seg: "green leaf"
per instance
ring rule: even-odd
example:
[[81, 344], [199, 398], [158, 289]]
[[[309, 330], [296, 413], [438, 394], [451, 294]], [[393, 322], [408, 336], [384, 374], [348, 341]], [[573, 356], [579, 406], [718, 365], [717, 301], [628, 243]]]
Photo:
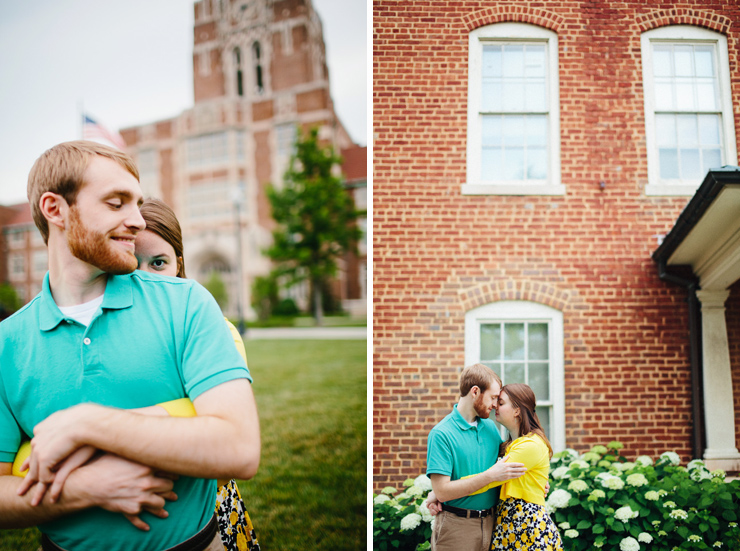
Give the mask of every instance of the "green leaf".
[[679, 526], [676, 530], [676, 531], [681, 537], [685, 539], [687, 538], [689, 534], [689, 530], [687, 527], [683, 526]]
[[700, 523], [699, 526], [700, 531], [703, 532], [707, 532], [709, 529], [709, 525], [705, 523]]
[[611, 526], [614, 531], [618, 533], [622, 533], [626, 531], [624, 524], [620, 521], [621, 522], [616, 522]]
[[583, 519], [585, 520], [582, 520], [577, 524], [576, 529], [579, 530], [585, 529], [591, 526], [593, 524], [588, 520]]
[[605, 530], [604, 526], [600, 524], [595, 524], [592, 529], [592, 532], [595, 534], [603, 534]]
[[736, 515], [733, 511], [729, 509], [725, 509], [722, 513], [722, 518], [723, 518], [728, 521], [734, 521], [738, 520]]

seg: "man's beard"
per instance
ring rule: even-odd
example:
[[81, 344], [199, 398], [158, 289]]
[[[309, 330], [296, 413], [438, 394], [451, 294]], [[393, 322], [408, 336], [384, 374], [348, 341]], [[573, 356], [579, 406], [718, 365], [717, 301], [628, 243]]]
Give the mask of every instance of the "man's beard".
[[481, 393], [476, 399], [473, 405], [475, 411], [478, 417], [486, 419], [489, 418], [491, 410], [484, 406], [483, 401], [483, 393]]
[[80, 218], [76, 205], [70, 208], [70, 212], [68, 236], [68, 243], [71, 253], [77, 258], [107, 273], [118, 275], [130, 273], [136, 269], [138, 265], [136, 257], [131, 253], [116, 250], [110, 240], [105, 234], [91, 230], [84, 225]]

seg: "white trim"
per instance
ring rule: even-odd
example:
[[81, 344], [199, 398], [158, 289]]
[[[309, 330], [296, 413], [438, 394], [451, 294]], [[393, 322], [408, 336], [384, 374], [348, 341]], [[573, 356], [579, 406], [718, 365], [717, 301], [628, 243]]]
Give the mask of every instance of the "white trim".
[[730, 81], [728, 48], [726, 37], [720, 33], [697, 27], [685, 25], [673, 25], [644, 32], [641, 36], [641, 45], [647, 154], [648, 168], [648, 182], [644, 193], [649, 196], [666, 196], [693, 195], [704, 177], [695, 182], [687, 182], [678, 180], [661, 183], [659, 172], [659, 162], [656, 145], [656, 136], [654, 118], [654, 93], [652, 63], [652, 43], [660, 41], [671, 42], [687, 42], [713, 44], [715, 48], [717, 63], [720, 100], [720, 108], [722, 115], [722, 165], [737, 165], [737, 155], [734, 118]]
[[[462, 185], [461, 192], [465, 195], [565, 195], [565, 187], [561, 185], [559, 96], [558, 44], [557, 34], [544, 28], [529, 24], [519, 23], [498, 23], [474, 29], [469, 35], [467, 146], [467, 164], [466, 183]], [[483, 42], [496, 42], [513, 41], [545, 42], [547, 55], [548, 117], [548, 182], [542, 185], [498, 183], [494, 185], [483, 183], [480, 178], [481, 155], [480, 151], [481, 137], [481, 125], [479, 111], [481, 103], [481, 83], [482, 49]]]
[[498, 301], [472, 309], [465, 314], [465, 366], [480, 362], [480, 325], [484, 323], [501, 322], [547, 322], [549, 327], [550, 381], [550, 401], [552, 405], [552, 425], [551, 444], [556, 452], [565, 449], [565, 416], [564, 371], [563, 313], [551, 307], [530, 301]]

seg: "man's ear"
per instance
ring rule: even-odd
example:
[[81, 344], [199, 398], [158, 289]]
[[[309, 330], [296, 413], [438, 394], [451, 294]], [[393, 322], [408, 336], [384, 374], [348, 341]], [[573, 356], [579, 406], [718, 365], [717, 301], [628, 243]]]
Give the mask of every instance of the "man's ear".
[[469, 394], [474, 398], [476, 398], [480, 392], [480, 388], [476, 385], [475, 385], [471, 387], [470, 392]]
[[66, 201], [61, 195], [51, 192], [46, 192], [39, 198], [39, 205], [41, 212], [46, 219], [49, 225], [53, 225], [57, 227], [61, 230], [65, 230], [65, 223], [69, 209], [69, 206]]

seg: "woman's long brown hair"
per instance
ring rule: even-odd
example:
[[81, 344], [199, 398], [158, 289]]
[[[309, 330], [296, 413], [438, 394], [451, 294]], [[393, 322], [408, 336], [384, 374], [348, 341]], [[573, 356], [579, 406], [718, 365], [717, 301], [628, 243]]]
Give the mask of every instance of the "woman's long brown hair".
[[[514, 408], [519, 408], [520, 414], [519, 435], [522, 436], [532, 433], [534, 433], [541, 437], [549, 449], [549, 455], [552, 459], [553, 451], [551, 445], [545, 435], [540, 421], [536, 413], [536, 398], [534, 393], [528, 385], [520, 383], [514, 383], [502, 386], [501, 393], [506, 393]], [[506, 447], [512, 440], [510, 434], [508, 440], [500, 445], [500, 456], [504, 456]]]

